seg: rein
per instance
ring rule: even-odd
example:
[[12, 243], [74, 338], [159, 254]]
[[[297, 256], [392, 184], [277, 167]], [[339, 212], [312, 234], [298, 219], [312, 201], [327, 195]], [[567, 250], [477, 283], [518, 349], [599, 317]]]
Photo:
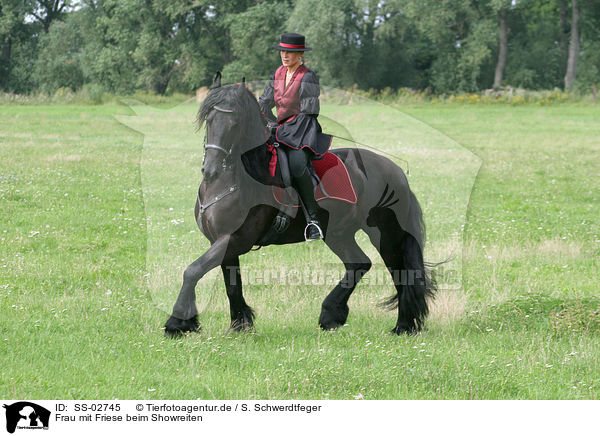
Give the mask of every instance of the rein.
[[394, 158], [398, 159], [402, 161], [406, 164], [407, 170], [407, 175], [411, 174], [410, 173], [409, 164], [407, 160], [398, 157], [384, 151], [380, 150], [375, 147], [368, 145], [352, 139], [347, 138], [332, 134], [331, 136], [339, 139], [354, 143], [361, 146], [375, 150], [381, 153], [386, 154]]

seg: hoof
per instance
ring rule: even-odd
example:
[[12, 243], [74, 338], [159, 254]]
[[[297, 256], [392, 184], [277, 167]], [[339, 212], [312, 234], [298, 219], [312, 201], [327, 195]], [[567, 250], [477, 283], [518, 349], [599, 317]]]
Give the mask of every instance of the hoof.
[[333, 330], [343, 326], [346, 322], [349, 311], [348, 306], [338, 307], [333, 308], [323, 305], [319, 320], [319, 326], [324, 330]]
[[171, 316], [165, 324], [165, 336], [173, 338], [180, 336], [185, 333], [199, 331], [200, 327], [197, 316], [187, 320], [184, 320]]
[[235, 318], [232, 318], [230, 326], [226, 333], [235, 333], [248, 332], [253, 331], [254, 327], [253, 324], [253, 320], [255, 315], [253, 310], [249, 306], [245, 306], [241, 311], [236, 314]]
[[319, 320], [319, 326], [322, 330], [329, 331], [335, 330], [344, 325], [344, 324], [339, 322], [333, 321], [323, 321]]
[[390, 333], [398, 335], [406, 334], [409, 335], [413, 335], [418, 333], [419, 331], [414, 324], [404, 323], [398, 323], [391, 331]]
[[252, 322], [246, 321], [239, 321], [235, 320], [237, 321], [232, 321], [232, 322], [229, 328], [226, 333], [227, 334], [235, 334], [239, 333], [252, 332], [254, 331], [254, 327]]

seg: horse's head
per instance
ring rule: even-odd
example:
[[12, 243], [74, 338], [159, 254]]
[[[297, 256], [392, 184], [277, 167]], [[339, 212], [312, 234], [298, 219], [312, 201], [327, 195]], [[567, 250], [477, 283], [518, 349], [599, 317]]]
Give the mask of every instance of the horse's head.
[[202, 170], [205, 181], [211, 182], [228, 169], [233, 167], [240, 159], [241, 154], [266, 142], [267, 134], [262, 117], [255, 96], [245, 87], [245, 81], [239, 84], [221, 86], [221, 76], [218, 71], [210, 91], [203, 103], [198, 114], [198, 123], [205, 123], [205, 155]]

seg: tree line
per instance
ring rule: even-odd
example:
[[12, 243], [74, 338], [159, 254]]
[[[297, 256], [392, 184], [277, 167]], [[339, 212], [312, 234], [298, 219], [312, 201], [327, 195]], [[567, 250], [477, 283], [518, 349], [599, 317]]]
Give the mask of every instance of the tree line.
[[305, 57], [307, 65], [318, 73], [322, 83], [331, 86], [381, 90], [405, 87], [437, 93], [472, 92], [507, 86], [530, 89], [576, 88], [584, 92], [595, 90], [600, 78], [600, 0], [207, 0], [0, 0], [0, 90], [13, 93], [52, 92], [65, 87], [77, 90], [85, 86], [106, 92], [129, 93], [141, 89], [159, 93], [188, 92], [210, 84], [215, 71], [221, 70], [227, 81], [265, 79], [280, 63], [278, 53], [268, 47], [276, 44], [281, 33], [293, 31], [305, 34], [312, 49]]

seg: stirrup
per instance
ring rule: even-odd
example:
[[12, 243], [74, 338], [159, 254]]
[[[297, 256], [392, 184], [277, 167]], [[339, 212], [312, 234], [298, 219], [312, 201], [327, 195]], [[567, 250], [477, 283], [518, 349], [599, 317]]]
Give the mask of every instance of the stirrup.
[[[316, 221], [312, 220], [306, 225], [304, 232], [305, 241], [309, 242], [310, 241], [318, 240], [319, 239], [323, 239], [324, 237], [322, 230], [319, 225], [320, 224]], [[311, 226], [315, 227], [319, 233], [318, 237], [313, 237], [309, 238], [307, 234], [308, 234], [308, 230]]]

